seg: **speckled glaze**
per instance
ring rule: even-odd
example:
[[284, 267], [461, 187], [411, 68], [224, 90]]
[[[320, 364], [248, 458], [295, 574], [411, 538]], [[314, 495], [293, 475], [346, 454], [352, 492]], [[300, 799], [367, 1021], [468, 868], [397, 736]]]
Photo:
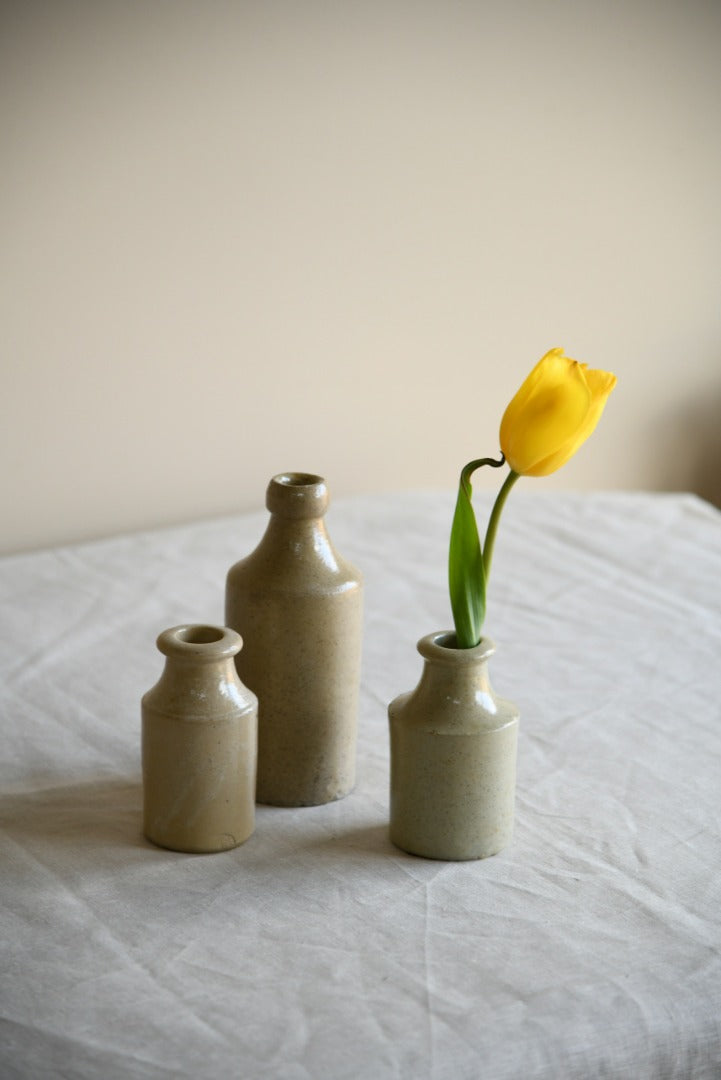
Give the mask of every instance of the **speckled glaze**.
[[239, 681], [234, 660], [242, 646], [241, 637], [232, 629], [200, 625], [184, 625], [165, 630], [157, 639], [157, 647], [167, 657], [161, 679], [142, 699], [142, 752], [145, 836], [157, 845], [178, 851], [198, 853], [216, 852], [239, 846], [254, 830], [257, 741], [257, 698]]
[[362, 626], [362, 585], [360, 573], [340, 557], [330, 541], [323, 518], [328, 504], [328, 491], [323, 478], [312, 474], [288, 473], [273, 477], [267, 489], [266, 504], [271, 516], [265, 533], [256, 550], [229, 570], [226, 586], [226, 623], [242, 634], [246, 646], [236, 660], [240, 677], [259, 698], [258, 802], [282, 806], [311, 806], [345, 797], [354, 786]]
[[429, 635], [418, 642], [418, 649], [425, 663], [417, 689], [396, 698], [389, 707], [391, 760], [390, 837], [395, 845], [410, 853], [434, 859], [449, 860], [481, 859], [499, 852], [512, 841], [519, 713], [512, 704], [496, 697], [489, 682], [487, 663], [496, 646], [486, 637], [473, 649], [453, 648], [454, 634], [447, 632]]

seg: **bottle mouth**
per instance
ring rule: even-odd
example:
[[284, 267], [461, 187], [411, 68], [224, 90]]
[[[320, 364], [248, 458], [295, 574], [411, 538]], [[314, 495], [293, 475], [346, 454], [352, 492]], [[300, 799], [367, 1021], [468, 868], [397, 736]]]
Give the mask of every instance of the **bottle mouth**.
[[182, 642], [193, 645], [202, 644], [209, 644], [223, 640], [224, 634], [222, 628], [206, 625], [191, 625], [180, 629], [177, 633], [177, 639]]
[[167, 656], [183, 657], [200, 661], [214, 661], [230, 658], [236, 655], [242, 647], [242, 639], [238, 633], [230, 628], [204, 624], [183, 624], [165, 630], [158, 636], [156, 644], [160, 652]]
[[266, 492], [266, 507], [272, 513], [283, 517], [297, 519], [321, 517], [326, 511], [329, 500], [328, 488], [323, 477], [312, 473], [290, 471], [278, 474], [271, 479]]
[[453, 664], [477, 663], [490, 657], [495, 651], [495, 644], [489, 637], [482, 637], [479, 643], [471, 648], [459, 648], [456, 643], [456, 636], [454, 631], [443, 631], [428, 635], [418, 641], [417, 648], [420, 654], [427, 659]]
[[324, 478], [316, 474], [301, 472], [288, 472], [279, 474], [274, 477], [272, 482], [276, 482], [282, 486], [293, 487], [306, 487], [324, 484]]

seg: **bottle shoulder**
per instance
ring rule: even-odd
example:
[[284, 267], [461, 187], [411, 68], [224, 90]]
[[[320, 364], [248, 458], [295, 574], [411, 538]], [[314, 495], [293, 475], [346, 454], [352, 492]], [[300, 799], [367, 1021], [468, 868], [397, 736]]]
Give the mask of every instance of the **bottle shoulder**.
[[226, 584], [227, 589], [247, 589], [268, 592], [332, 593], [353, 591], [362, 589], [363, 579], [361, 572], [331, 548], [320, 552], [298, 547], [264, 549], [261, 545], [248, 555], [231, 566], [227, 573]]
[[214, 694], [203, 696], [184, 693], [177, 687], [161, 686], [157, 684], [144, 694], [141, 700], [142, 713], [145, 718], [167, 719], [187, 723], [232, 723], [243, 718], [252, 716], [257, 710], [257, 697], [245, 687], [238, 692], [227, 695]]
[[429, 695], [421, 685], [414, 690], [398, 696], [389, 706], [390, 723], [430, 734], [463, 735], [491, 734], [512, 726], [518, 726], [519, 716], [517, 708], [512, 703], [493, 694], [482, 693], [470, 698], [458, 698], [451, 694]]

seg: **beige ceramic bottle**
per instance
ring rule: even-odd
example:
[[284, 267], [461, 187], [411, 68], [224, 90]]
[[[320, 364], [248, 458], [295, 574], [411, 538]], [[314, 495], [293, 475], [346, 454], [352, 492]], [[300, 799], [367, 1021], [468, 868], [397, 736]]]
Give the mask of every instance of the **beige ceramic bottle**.
[[245, 646], [236, 661], [240, 677], [259, 697], [259, 726], [257, 801], [282, 806], [311, 806], [347, 796], [354, 784], [362, 625], [362, 584], [359, 572], [342, 559], [331, 543], [323, 518], [328, 504], [328, 490], [322, 477], [301, 473], [287, 473], [273, 477], [266, 492], [266, 505], [271, 514], [267, 529], [256, 550], [229, 570], [226, 587], [226, 623], [242, 634]]
[[496, 646], [486, 637], [474, 648], [454, 648], [455, 634], [445, 632], [426, 636], [417, 645], [425, 664], [416, 690], [398, 696], [389, 706], [391, 764], [390, 801], [390, 840], [409, 853], [435, 859], [452, 860], [480, 859], [495, 854], [511, 843], [513, 830], [519, 712], [513, 704], [496, 696], [490, 684], [487, 664]]
[[142, 698], [142, 752], [145, 836], [159, 846], [185, 852], [216, 852], [238, 846], [250, 836], [254, 828], [257, 739], [257, 698], [239, 681], [234, 660], [242, 646], [241, 638], [233, 629], [190, 624], [166, 630], [156, 639], [159, 650], [167, 657], [160, 681]]

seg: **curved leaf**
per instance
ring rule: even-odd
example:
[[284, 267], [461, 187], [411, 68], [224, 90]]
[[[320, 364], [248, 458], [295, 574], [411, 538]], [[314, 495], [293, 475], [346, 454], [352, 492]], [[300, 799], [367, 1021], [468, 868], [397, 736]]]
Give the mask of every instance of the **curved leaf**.
[[472, 505], [472, 489], [470, 477], [478, 462], [472, 462], [461, 471], [457, 501], [452, 524], [449, 549], [449, 591], [458, 648], [471, 648], [479, 643], [485, 612], [485, 577], [481, 547], [475, 514]]

